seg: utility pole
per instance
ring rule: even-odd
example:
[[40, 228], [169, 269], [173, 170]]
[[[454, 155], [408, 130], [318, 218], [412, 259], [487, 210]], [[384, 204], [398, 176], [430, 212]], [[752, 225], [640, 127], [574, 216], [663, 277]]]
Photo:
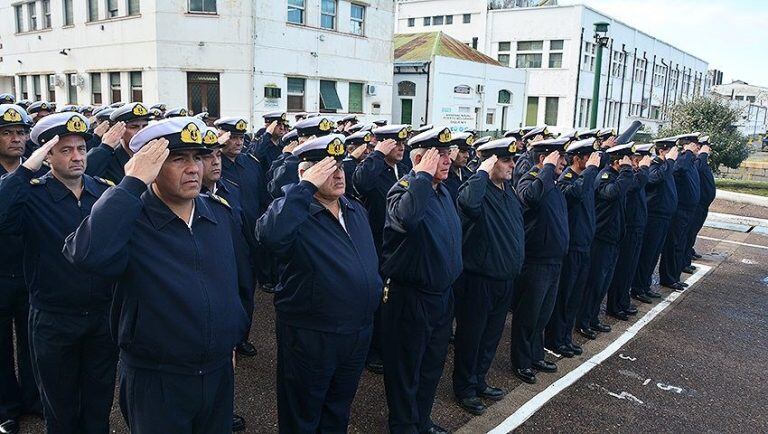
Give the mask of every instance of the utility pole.
[[590, 129], [596, 128], [597, 122], [599, 95], [599, 91], [601, 76], [601, 69], [603, 49], [608, 45], [609, 39], [606, 35], [609, 27], [609, 23], [603, 22], [594, 23], [595, 33], [596, 52], [593, 91], [591, 112], [590, 121]]

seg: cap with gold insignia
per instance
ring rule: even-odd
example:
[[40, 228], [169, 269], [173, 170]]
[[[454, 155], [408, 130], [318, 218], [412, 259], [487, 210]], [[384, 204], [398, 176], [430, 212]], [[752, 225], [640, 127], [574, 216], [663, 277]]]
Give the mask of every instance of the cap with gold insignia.
[[377, 119], [379, 120], [374, 120], [372, 123], [379, 127], [381, 127], [387, 125], [388, 125], [388, 121], [384, 119]]
[[169, 109], [165, 111], [164, 116], [166, 119], [176, 117], [184, 117], [188, 116], [189, 113], [187, 109], [182, 107], [174, 107], [176, 108]]
[[149, 142], [155, 139], [164, 138], [168, 140], [168, 149], [170, 152], [187, 150], [195, 150], [202, 154], [212, 153], [212, 149], [207, 148], [203, 143], [203, 135], [208, 127], [201, 120], [191, 117], [175, 117], [177, 118], [165, 119], [151, 124], [141, 129], [130, 141], [129, 146], [132, 152], [136, 153]]
[[361, 123], [357, 123], [351, 126], [347, 129], [347, 133], [352, 134], [356, 133], [362, 130], [362, 128], [367, 124]]
[[60, 107], [55, 111], [59, 112], [80, 112], [80, 106], [71, 104], [67, 104]]
[[88, 131], [90, 125], [88, 119], [80, 113], [74, 112], [63, 112], [49, 115], [38, 121], [36, 125], [31, 129], [30, 136], [31, 140], [39, 146], [43, 145], [57, 135], [61, 137], [69, 135], [77, 135], [83, 137], [87, 142], [92, 136]]
[[365, 144], [366, 145], [371, 144], [373, 138], [373, 134], [368, 131], [359, 131], [355, 133], [350, 135], [346, 138], [345, 145], [353, 145], [357, 146]]
[[477, 139], [475, 141], [473, 145], [474, 145], [476, 149], [480, 146], [485, 144], [491, 141], [493, 139], [489, 136], [485, 136]]
[[211, 127], [207, 127], [203, 130], [203, 134], [202, 141], [205, 147], [214, 149], [222, 146], [218, 141], [218, 136], [217, 129]]
[[430, 130], [434, 128], [434, 124], [429, 124], [421, 126], [412, 129], [412, 133], [415, 134], [419, 134], [426, 131]]
[[704, 145], [710, 145], [710, 138], [709, 134], [703, 134], [699, 136], [698, 140], [699, 144]]
[[566, 144], [565, 147], [566, 154], [571, 155], [581, 155], [579, 156], [588, 155], [599, 150], [599, 146], [598, 142], [595, 137], [589, 137], [583, 139], [577, 140]]
[[287, 124], [287, 115], [285, 112], [277, 111], [267, 113], [262, 116], [266, 125], [268, 125], [276, 121], [279, 123]]
[[613, 160], [622, 158], [626, 156], [632, 156], [635, 152], [634, 142], [628, 142], [630, 143], [615, 145], [605, 151]]
[[676, 136], [676, 144], [681, 146], [690, 143], [698, 143], [698, 139], [701, 134], [702, 133], [696, 132], [691, 133], [683, 134]]
[[475, 136], [473, 132], [469, 132], [465, 131], [465, 132], [452, 133], [450, 145], [453, 146], [457, 146], [460, 151], [469, 151], [474, 143], [474, 138]]
[[95, 113], [95, 115], [96, 119], [100, 122], [102, 122], [106, 120], [110, 120], [110, 117], [112, 113], [113, 113], [115, 109], [110, 107], [106, 107]]
[[449, 148], [451, 145], [451, 140], [452, 136], [450, 130], [447, 128], [433, 128], [433, 129], [423, 132], [412, 137], [407, 143], [413, 148]]
[[634, 155], [644, 156], [651, 155], [654, 150], [654, 144], [650, 143], [648, 144], [639, 144], [635, 145], [635, 150]]
[[41, 111], [52, 112], [55, 110], [55, 104], [44, 101], [38, 101], [31, 103], [27, 110], [29, 114], [33, 114], [38, 113]]
[[151, 121], [155, 121], [160, 120], [164, 118], [164, 114], [163, 113], [160, 109], [156, 108], [150, 108], [149, 111], [149, 120]]
[[322, 116], [313, 116], [296, 123], [294, 127], [297, 131], [299, 137], [307, 137], [314, 136], [319, 137], [331, 134], [335, 124], [327, 118]]
[[605, 128], [607, 129], [603, 129], [599, 130], [596, 134], [596, 137], [601, 140], [605, 140], [611, 137], [613, 137], [617, 136], [616, 130], [611, 128]]
[[157, 109], [164, 112], [167, 109], [166, 104], [162, 103], [156, 103], [150, 107], [150, 111], [152, 109]]
[[204, 111], [194, 115], [193, 117], [197, 118], [205, 122], [210, 117], [209, 112], [205, 111]]
[[665, 150], [670, 149], [676, 145], [677, 139], [676, 135], [671, 137], [668, 137], [656, 139], [653, 142], [657, 149]]
[[556, 151], [563, 153], [565, 152], [565, 145], [571, 140], [568, 138], [553, 138], [551, 139], [546, 139], [537, 141], [532, 143], [528, 145], [530, 149], [536, 152], [543, 152], [550, 153]]
[[25, 110], [21, 107], [15, 104], [0, 104], [0, 128], [11, 126], [21, 126], [28, 128], [31, 126], [30, 119]]
[[493, 155], [495, 155], [500, 158], [520, 156], [522, 148], [518, 146], [518, 139], [514, 137], [508, 137], [490, 141], [477, 147], [477, 152], [481, 154], [483, 158], [487, 158]]
[[595, 129], [591, 129], [577, 132], [576, 137], [579, 140], [591, 138], [596, 138], [598, 133], [600, 132], [600, 128], [593, 128]]
[[11, 94], [7, 93], [4, 93], [0, 94], [0, 104], [14, 104], [16, 101], [15, 96]]
[[294, 149], [293, 154], [301, 161], [317, 162], [322, 160], [327, 157], [332, 157], [338, 161], [343, 160], [345, 153], [345, 137], [340, 134], [331, 134], [308, 140]]
[[381, 141], [391, 139], [398, 141], [403, 141], [407, 139], [409, 134], [408, 129], [409, 125], [403, 124], [397, 124], [393, 125], [387, 125], [383, 126], [375, 127], [372, 131], [375, 136], [377, 140]]
[[117, 102], [115, 102], [109, 105], [109, 107], [114, 108], [119, 108], [125, 105], [126, 103], [119, 101]]
[[139, 102], [134, 102], [127, 104], [115, 109], [111, 114], [109, 119], [113, 122], [129, 122], [139, 120], [146, 120], [152, 115], [143, 103]]
[[287, 145], [288, 144], [292, 141], [298, 141], [298, 132], [295, 128], [291, 130], [282, 136], [281, 140], [283, 145]]
[[525, 136], [527, 133], [536, 128], [537, 127], [524, 127], [511, 130], [507, 131], [504, 135], [504, 137], [513, 137], [519, 139], [517, 140], [522, 140], [523, 136]]
[[233, 135], [243, 135], [247, 132], [248, 128], [248, 122], [244, 118], [240, 117], [224, 117], [219, 119], [214, 122], [214, 126], [221, 130], [230, 132]]
[[522, 139], [527, 142], [549, 139], [553, 137], [552, 133], [549, 131], [548, 126], [543, 126], [541, 127], [537, 127], [530, 130], [522, 136]]
[[86, 115], [87, 117], [93, 114], [94, 108], [92, 105], [83, 105], [79, 106], [78, 111], [82, 114]]
[[26, 111], [32, 102], [31, 100], [27, 99], [21, 99], [23, 100], [19, 100], [16, 104], [21, 107], [23, 107]]
[[346, 116], [345, 116], [338, 120], [339, 123], [352, 122], [358, 123], [357, 122], [357, 115], [351, 114]]

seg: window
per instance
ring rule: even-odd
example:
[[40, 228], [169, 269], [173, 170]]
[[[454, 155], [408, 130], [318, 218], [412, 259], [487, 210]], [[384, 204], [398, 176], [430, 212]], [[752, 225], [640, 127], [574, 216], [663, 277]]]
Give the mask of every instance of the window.
[[37, 17], [36, 2], [32, 2], [27, 4], [28, 20], [28, 30], [31, 31], [37, 30]]
[[143, 101], [142, 75], [142, 71], [134, 71], [130, 73], [131, 99], [131, 101]]
[[74, 24], [73, 17], [73, 7], [72, 0], [63, 0], [63, 26], [70, 26]]
[[498, 45], [498, 51], [502, 52], [506, 52], [510, 51], [511, 43], [509, 42], [499, 42]]
[[511, 42], [498, 42], [498, 52], [497, 59], [502, 65], [506, 66], [510, 66], [510, 55], [509, 51], [511, 50]]
[[334, 113], [338, 110], [342, 110], [342, 106], [336, 90], [336, 82], [334, 81], [320, 80], [320, 113]]
[[611, 67], [610, 72], [613, 77], [617, 78], [621, 78], [623, 74], [624, 67], [626, 60], [626, 54], [622, 51], [612, 51], [611, 58]]
[[354, 83], [350, 82], [349, 85], [349, 90], [348, 113], [363, 113], [363, 83]]
[[664, 80], [666, 73], [666, 67], [662, 65], [655, 65], [654, 70], [654, 86], [658, 87], [664, 85]]
[[68, 104], [78, 104], [77, 91], [77, 74], [72, 73], [70, 74], [66, 74], [68, 90]]
[[463, 14], [463, 23], [470, 23], [471, 21], [471, 14]]
[[217, 9], [216, 0], [190, 0], [189, 5], [189, 12], [196, 13], [209, 13], [213, 14], [217, 13]]
[[305, 110], [305, 79], [301, 78], [293, 78], [289, 77], [287, 80], [287, 111], [300, 112]]
[[402, 81], [398, 83], [398, 96], [416, 96], [416, 83], [409, 81]]
[[54, 102], [56, 101], [55, 92], [55, 83], [54, 85], [55, 76], [53, 75], [46, 75], [48, 76], [44, 76], [46, 81], [45, 81], [48, 91], [48, 99], [46, 99], [50, 102]]
[[630, 116], [640, 116], [641, 106], [639, 103], [634, 103], [630, 105]]
[[218, 73], [202, 72], [187, 72], [188, 109], [195, 113], [208, 112], [210, 117], [215, 118], [220, 117], [220, 78]]
[[424, 17], [423, 20], [423, 25], [426, 26], [430, 26], [431, 24], [431, 17]]
[[542, 62], [543, 41], [517, 41], [517, 49], [516, 68], [541, 68]]
[[351, 32], [353, 34], [362, 36], [364, 33], [365, 7], [360, 5], [355, 4], [351, 4], [350, 16]]
[[539, 97], [528, 97], [527, 102], [526, 114], [525, 125], [528, 126], [534, 126], [537, 124], [538, 114], [538, 103]]
[[415, 18], [408, 18], [407, 23], [408, 27], [414, 27], [415, 25]]
[[582, 69], [590, 72], [594, 71], [595, 57], [595, 44], [585, 40], [584, 44], [582, 64]]
[[746, 98], [748, 102], [753, 103], [755, 102], [756, 98], [755, 96], [747, 96]]
[[478, 47], [478, 39], [477, 37], [473, 37], [472, 40], [472, 47], [473, 49], [477, 49]]
[[505, 66], [509, 66], [510, 62], [510, 54], [503, 54], [499, 53], [497, 57], [499, 63]]
[[647, 60], [643, 59], [635, 59], [635, 81], [641, 83], [644, 81], [645, 71]]
[[111, 98], [110, 103], [120, 102], [122, 98], [121, 95], [121, 78], [119, 72], [109, 72], [110, 84]]
[[661, 107], [652, 105], [651, 107], [650, 114], [650, 118], [655, 119], [659, 119], [660, 117], [660, 108]]
[[21, 99], [28, 99], [28, 88], [27, 77], [20, 74], [19, 79], [20, 89], [21, 95]]
[[442, 16], [434, 16], [432, 19], [432, 25], [443, 25], [444, 21], [444, 17]]
[[733, 98], [737, 101], [742, 101], [744, 100], [744, 96], [740, 95], [738, 95]]
[[321, 27], [327, 29], [336, 29], [336, 11], [337, 5], [336, 0], [321, 0]]
[[102, 100], [101, 73], [90, 73], [91, 85], [91, 89], [92, 95], [91, 99], [93, 104], [102, 104]]
[[448, 25], [454, 24], [453, 23], [453, 15], [446, 15], [445, 18], [445, 24]]
[[31, 76], [33, 83], [33, 89], [34, 97], [36, 101], [42, 101], [41, 86], [40, 80], [41, 76], [36, 75], [32, 75], [34, 76]]
[[544, 121], [546, 125], [557, 125], [558, 115], [559, 97], [547, 97], [545, 104], [545, 119]]
[[18, 5], [14, 6], [15, 15], [16, 31], [17, 33], [21, 33], [24, 31], [23, 14], [22, 7], [21, 5]]
[[304, 20], [305, 4], [304, 0], [288, 0], [288, 4], [287, 21], [291, 23], [298, 24], [304, 24]]
[[549, 68], [561, 68], [562, 66], [564, 40], [551, 40], [549, 46], [550, 50], [549, 54], [548, 65]]
[[127, 5], [128, 15], [139, 15], [140, 13], [140, 0], [127, 0]]
[[591, 99], [584, 98], [580, 98], [579, 102], [578, 127], [589, 127], [589, 120], [591, 105]]
[[43, 29], [47, 29], [51, 28], [51, 19], [50, 0], [43, 0], [42, 2], [43, 16]]
[[117, 17], [118, 15], [118, 0], [106, 0], [106, 4], [107, 16], [108, 18]]
[[511, 102], [511, 93], [507, 90], [500, 90], [498, 94], [498, 103], [501, 104], [510, 104]]
[[485, 123], [488, 125], [492, 125], [494, 124], [495, 116], [495, 109], [488, 109], [486, 113], [486, 118]]
[[87, 6], [87, 18], [89, 22], [96, 21], [99, 19], [98, 2], [100, 0], [86, 0], [88, 1]]

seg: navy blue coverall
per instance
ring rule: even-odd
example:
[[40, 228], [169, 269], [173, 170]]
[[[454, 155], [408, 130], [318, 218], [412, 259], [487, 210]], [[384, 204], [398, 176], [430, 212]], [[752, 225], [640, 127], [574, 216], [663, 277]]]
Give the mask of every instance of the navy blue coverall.
[[678, 197], [677, 209], [672, 219], [660, 261], [659, 270], [660, 284], [665, 285], [670, 285], [679, 281], [689, 250], [690, 224], [700, 202], [700, 182], [698, 169], [694, 165], [695, 156], [692, 151], [685, 151], [676, 158], [674, 176]]

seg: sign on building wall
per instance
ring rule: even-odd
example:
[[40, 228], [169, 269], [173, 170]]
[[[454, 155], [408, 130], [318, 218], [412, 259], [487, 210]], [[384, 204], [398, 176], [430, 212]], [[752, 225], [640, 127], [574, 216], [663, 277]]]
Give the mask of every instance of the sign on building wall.
[[459, 94], [469, 95], [471, 92], [471, 87], [466, 85], [459, 85], [454, 87], [454, 93]]
[[458, 107], [444, 107], [439, 114], [435, 124], [447, 127], [453, 132], [461, 132], [474, 129], [476, 122], [474, 113], [467, 111], [460, 110]]

